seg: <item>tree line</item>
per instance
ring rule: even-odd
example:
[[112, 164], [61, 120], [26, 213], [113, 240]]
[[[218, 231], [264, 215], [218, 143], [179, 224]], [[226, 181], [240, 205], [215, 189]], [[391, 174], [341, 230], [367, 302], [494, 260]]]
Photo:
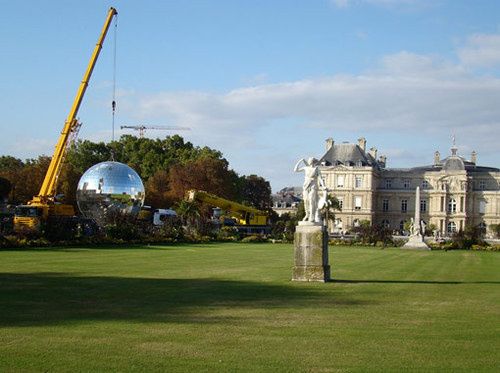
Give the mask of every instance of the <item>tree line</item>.
[[[107, 143], [78, 140], [68, 150], [62, 171], [59, 177], [57, 193], [61, 195], [60, 200], [65, 203], [76, 205], [76, 190], [79, 179], [88, 168], [100, 162], [113, 160], [127, 164], [140, 175], [145, 185], [146, 197], [145, 204], [157, 208], [164, 208], [176, 205], [183, 199], [187, 190], [198, 189], [263, 210], [271, 208], [271, 188], [269, 182], [257, 175], [240, 175], [230, 167], [228, 162], [220, 151], [207, 147], [195, 146], [178, 135], [168, 136], [162, 139], [139, 138], [131, 135], [124, 135], [118, 140]], [[38, 193], [51, 159], [42, 155], [35, 159], [22, 160], [11, 156], [0, 156], [0, 197], [6, 197], [11, 204], [25, 203]]]

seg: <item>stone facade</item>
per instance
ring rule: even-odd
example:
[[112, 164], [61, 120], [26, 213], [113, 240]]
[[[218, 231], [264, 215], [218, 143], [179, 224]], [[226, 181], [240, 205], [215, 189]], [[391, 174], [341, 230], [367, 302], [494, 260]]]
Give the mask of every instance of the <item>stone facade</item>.
[[491, 235], [490, 224], [500, 224], [500, 169], [476, 165], [478, 155], [473, 151], [470, 160], [466, 160], [457, 154], [457, 149], [454, 145], [449, 156], [441, 159], [439, 152], [435, 152], [433, 164], [429, 165], [405, 169], [386, 168], [386, 156], [377, 157], [377, 148], [366, 149], [366, 139], [360, 138], [357, 144], [347, 143], [336, 144], [331, 138], [326, 141], [326, 152], [320, 160], [320, 169], [327, 187], [341, 201], [342, 211], [336, 213], [336, 221], [329, 226], [329, 232], [348, 232], [362, 220], [368, 220], [375, 224], [384, 225], [395, 231], [403, 231], [404, 222], [410, 220], [415, 211], [415, 189], [418, 185], [421, 191], [420, 202], [421, 217], [427, 225], [434, 225], [441, 234], [446, 236], [468, 224], [479, 226], [485, 231], [487, 236]]

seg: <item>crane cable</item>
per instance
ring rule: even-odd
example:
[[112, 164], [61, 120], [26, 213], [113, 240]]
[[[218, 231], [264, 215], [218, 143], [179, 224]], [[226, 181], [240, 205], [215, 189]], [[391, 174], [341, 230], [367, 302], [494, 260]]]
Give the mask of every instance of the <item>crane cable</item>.
[[114, 27], [113, 50], [113, 71], [112, 94], [112, 143], [114, 140], [115, 119], [116, 103], [116, 57], [117, 35], [117, 20], [118, 16], [119, 15], [115, 14], [114, 23]]

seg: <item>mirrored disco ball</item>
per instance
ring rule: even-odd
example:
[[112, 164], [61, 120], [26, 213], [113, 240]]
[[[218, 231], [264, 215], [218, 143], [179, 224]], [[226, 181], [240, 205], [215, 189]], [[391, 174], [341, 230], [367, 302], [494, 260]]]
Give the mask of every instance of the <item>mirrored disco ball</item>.
[[112, 214], [119, 213], [134, 215], [138, 214], [144, 202], [145, 196], [144, 186], [140, 177], [133, 169], [122, 163], [109, 161], [99, 163], [88, 169], [82, 176], [78, 184], [76, 197], [79, 209], [85, 217], [94, 219], [99, 225], [103, 225]]

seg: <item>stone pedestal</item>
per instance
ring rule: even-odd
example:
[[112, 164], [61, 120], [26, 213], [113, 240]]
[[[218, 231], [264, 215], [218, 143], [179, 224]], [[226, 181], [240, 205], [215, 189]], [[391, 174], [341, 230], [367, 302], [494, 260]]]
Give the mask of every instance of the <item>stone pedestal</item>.
[[330, 267], [328, 261], [328, 235], [325, 227], [321, 224], [306, 222], [300, 222], [296, 229], [294, 240], [294, 263], [292, 281], [306, 281], [325, 282], [330, 281]]
[[430, 250], [429, 246], [424, 242], [424, 237], [420, 234], [416, 234], [418, 235], [411, 235], [409, 238], [408, 242], [406, 242], [403, 246], [404, 249], [413, 249]]

